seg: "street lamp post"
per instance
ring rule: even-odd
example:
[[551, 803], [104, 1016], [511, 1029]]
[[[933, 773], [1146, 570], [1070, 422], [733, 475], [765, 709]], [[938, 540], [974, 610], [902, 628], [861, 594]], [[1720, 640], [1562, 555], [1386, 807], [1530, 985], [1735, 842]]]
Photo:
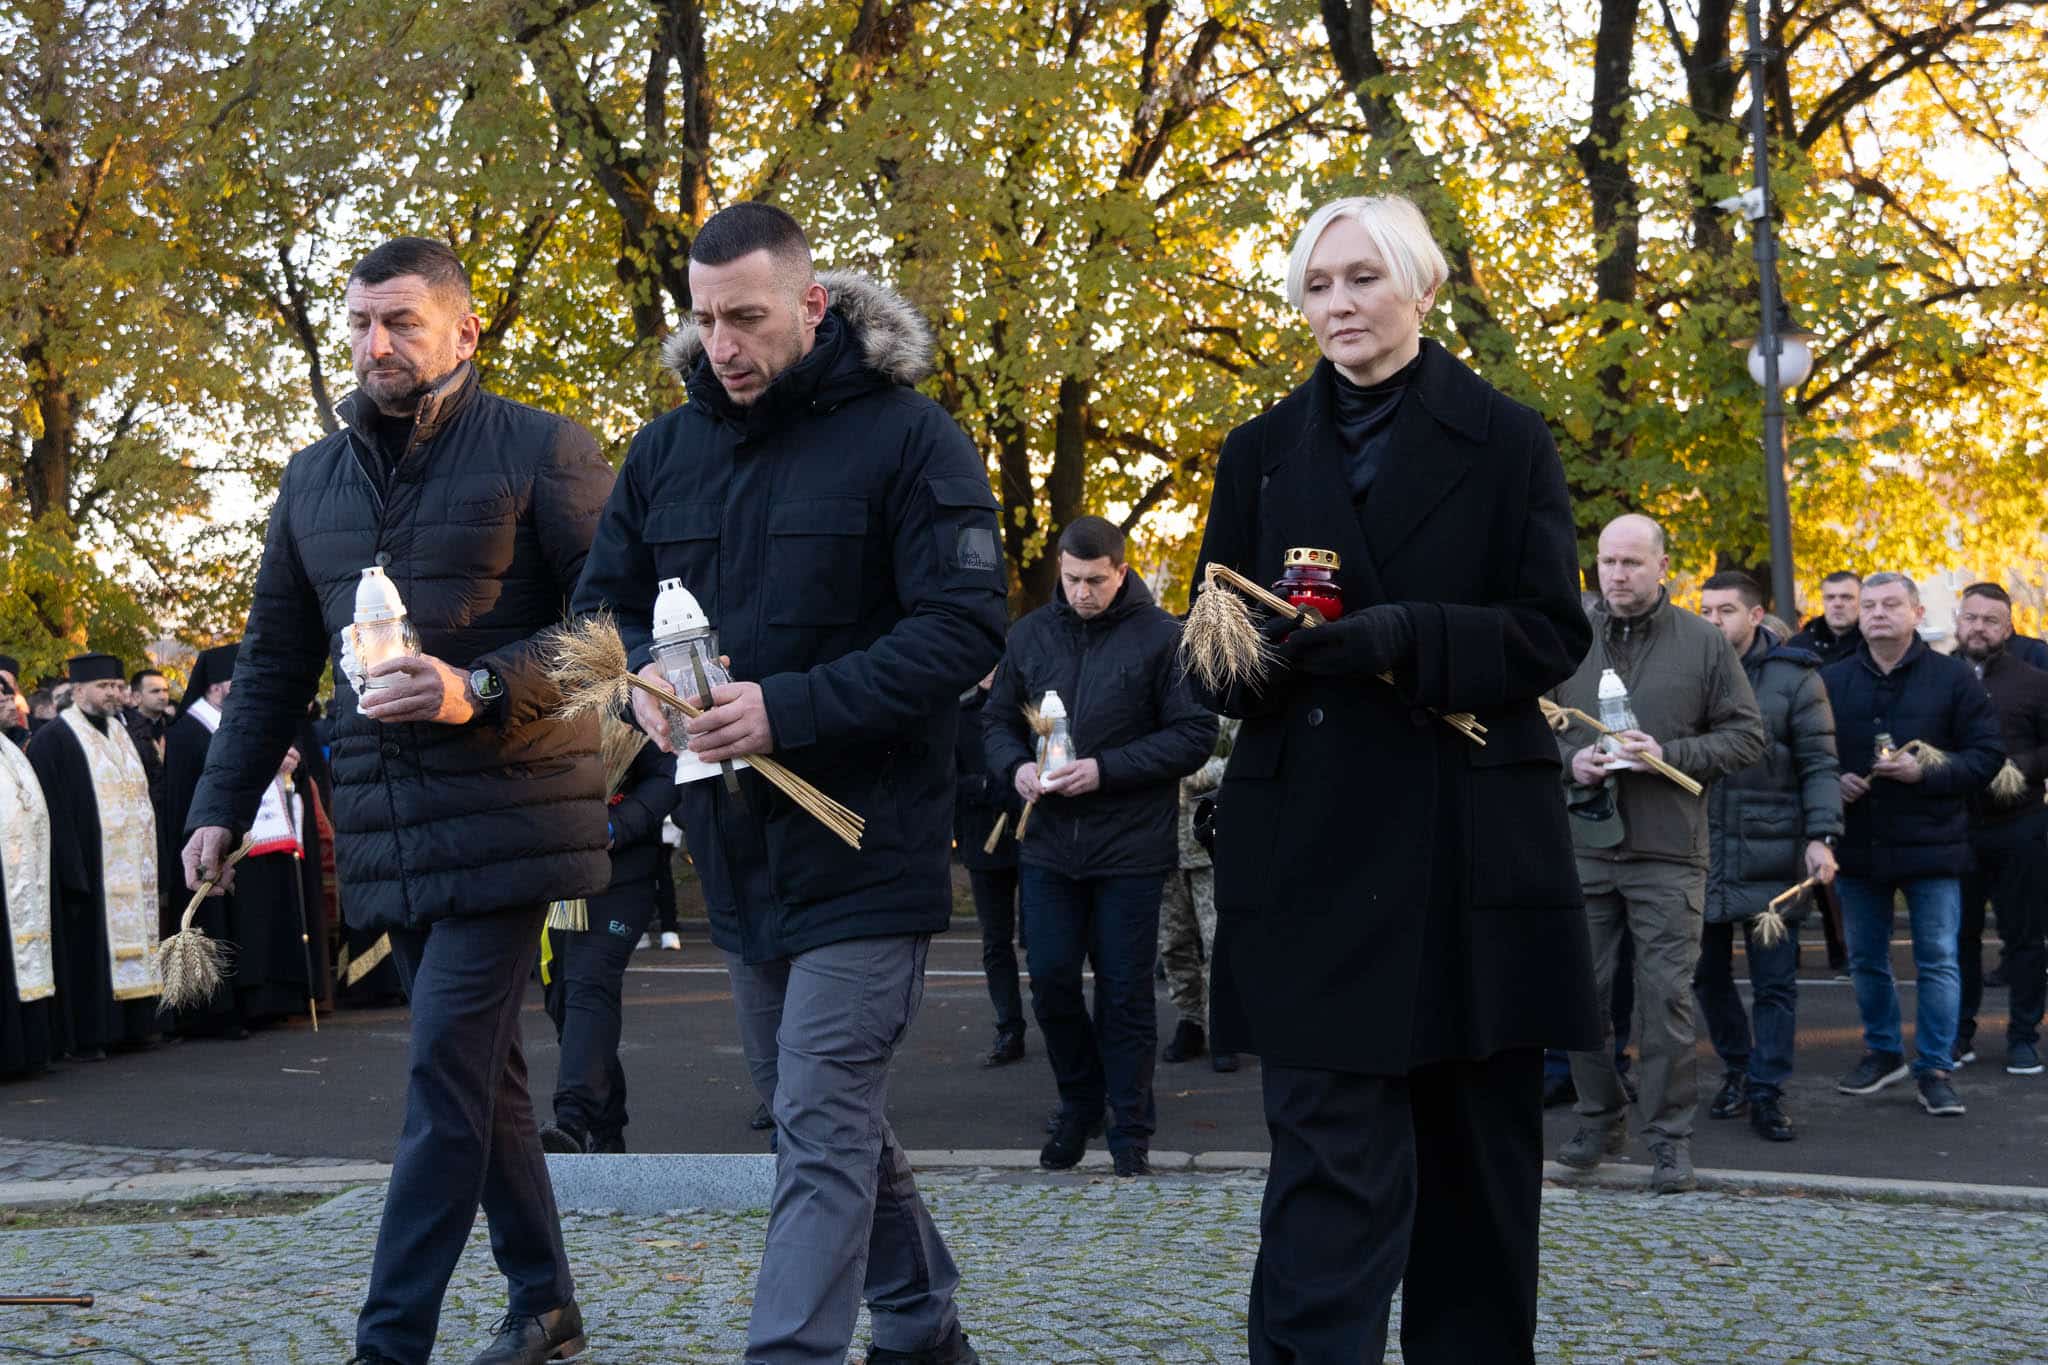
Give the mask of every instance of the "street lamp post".
[[1760, 315], [1755, 347], [1762, 360], [1761, 383], [1765, 393], [1763, 433], [1773, 598], [1776, 612], [1794, 628], [1798, 626], [1784, 457], [1781, 357], [1780, 304], [1769, 183], [1768, 122], [1768, 53], [1763, 43], [1761, 0], [1746, 0], [1748, 47], [1745, 57], [1751, 92], [1750, 118], [1757, 201], [1754, 222], [1754, 256], [1758, 267]]

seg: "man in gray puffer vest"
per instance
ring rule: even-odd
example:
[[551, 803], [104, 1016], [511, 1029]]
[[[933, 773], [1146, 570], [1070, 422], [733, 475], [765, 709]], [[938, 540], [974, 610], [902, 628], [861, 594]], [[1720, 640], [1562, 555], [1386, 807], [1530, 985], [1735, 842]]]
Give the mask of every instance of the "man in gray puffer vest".
[[[1690, 981], [1699, 955], [1708, 855], [1707, 803], [1640, 761], [1645, 757], [1660, 759], [1703, 785], [1750, 765], [1764, 753], [1765, 737], [1752, 689], [1732, 650], [1714, 627], [1672, 603], [1662, 584], [1669, 565], [1662, 528], [1646, 517], [1625, 514], [1604, 528], [1597, 551], [1602, 600], [1593, 607], [1594, 643], [1574, 676], [1554, 692], [1554, 701], [1597, 716], [1602, 674], [1612, 668], [1627, 688], [1638, 726], [1621, 733], [1610, 751], [1577, 727], [1558, 736], [1575, 809], [1599, 788], [1611, 794], [1614, 812], [1608, 821], [1572, 820], [1591, 936], [1601, 1019], [1606, 1021], [1623, 929], [1634, 943], [1637, 1035], [1641, 1058], [1638, 1104], [1646, 1141], [1655, 1158], [1652, 1185], [1661, 1194], [1691, 1189], [1696, 1183], [1689, 1148], [1697, 1090], [1696, 1034]], [[1599, 1051], [1571, 1054], [1582, 1126], [1558, 1154], [1563, 1165], [1589, 1170], [1626, 1147], [1628, 1096], [1615, 1065], [1610, 1036]], [[1607, 826], [1608, 838], [1592, 837], [1597, 824]]]
[[[1763, 626], [1762, 588], [1753, 577], [1737, 570], [1709, 577], [1702, 589], [1702, 615], [1719, 628], [1740, 659], [1756, 696], [1768, 740], [1763, 760], [1715, 784], [1708, 793], [1711, 850], [1702, 951], [1693, 982], [1702, 1017], [1724, 1069], [1723, 1085], [1707, 1111], [1716, 1120], [1748, 1114], [1752, 1128], [1767, 1141], [1790, 1141], [1796, 1135], [1779, 1102], [1791, 1070], [1795, 1035], [1798, 915], [1789, 913], [1786, 935], [1769, 944], [1761, 943], [1754, 919], [1776, 896], [1809, 877], [1830, 884], [1837, 870], [1833, 850], [1844, 825], [1833, 713], [1819, 675], [1820, 655], [1781, 643]], [[1734, 980], [1731, 946], [1740, 923], [1754, 999], [1754, 1038]]]

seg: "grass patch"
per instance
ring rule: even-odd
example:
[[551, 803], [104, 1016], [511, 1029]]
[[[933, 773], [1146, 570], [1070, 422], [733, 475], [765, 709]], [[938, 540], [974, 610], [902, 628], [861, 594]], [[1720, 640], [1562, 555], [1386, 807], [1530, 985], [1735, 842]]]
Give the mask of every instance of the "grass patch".
[[287, 1216], [303, 1213], [333, 1198], [334, 1194], [281, 1193], [253, 1193], [197, 1196], [178, 1201], [109, 1201], [90, 1203], [0, 1206], [0, 1231], [30, 1231], [154, 1222]]

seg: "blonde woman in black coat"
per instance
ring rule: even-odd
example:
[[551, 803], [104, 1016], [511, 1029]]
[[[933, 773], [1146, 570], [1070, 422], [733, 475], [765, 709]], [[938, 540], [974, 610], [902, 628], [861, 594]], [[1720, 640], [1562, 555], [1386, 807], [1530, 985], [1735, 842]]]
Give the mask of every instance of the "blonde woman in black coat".
[[[1392, 1294], [1404, 1282], [1402, 1347], [1410, 1364], [1533, 1361], [1541, 1166], [1541, 1049], [1598, 1046], [1590, 957], [1555, 751], [1536, 699], [1573, 673], [1591, 638], [1578, 598], [1573, 522], [1560, 462], [1542, 418], [1497, 391], [1419, 330], [1448, 271], [1420, 213], [1404, 198], [1338, 200], [1312, 215], [1291, 257], [1287, 285], [1324, 357], [1306, 383], [1225, 440], [1200, 557], [1271, 584], [1290, 547], [1336, 551], [1346, 611], [1331, 624], [1272, 637], [1278, 655], [1262, 686], [1229, 685], [1205, 699], [1244, 722], [1221, 788], [1214, 855], [1219, 918], [1213, 974], [1215, 1045], [1259, 1055], [1273, 1153], [1249, 1314], [1253, 1365], [1382, 1359]], [[1487, 727], [1482, 748], [1440, 719], [1468, 711]]]

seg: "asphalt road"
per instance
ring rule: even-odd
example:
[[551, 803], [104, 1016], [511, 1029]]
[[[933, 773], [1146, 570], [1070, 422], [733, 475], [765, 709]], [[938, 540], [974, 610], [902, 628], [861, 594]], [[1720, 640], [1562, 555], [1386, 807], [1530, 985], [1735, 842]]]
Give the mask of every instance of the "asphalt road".
[[[330, 1014], [317, 1034], [301, 1020], [240, 1042], [188, 1041], [95, 1064], [68, 1064], [37, 1078], [0, 1084], [0, 1135], [10, 1138], [388, 1160], [402, 1119], [406, 1023], [403, 1009]], [[1864, 1100], [1838, 1095], [1832, 1083], [1861, 1050], [1849, 984], [1828, 979], [1815, 943], [1801, 994], [1797, 1066], [1786, 1105], [1801, 1133], [1797, 1142], [1771, 1145], [1752, 1136], [1745, 1123], [1699, 1119], [1694, 1158], [1703, 1167], [1791, 1171], [2048, 1187], [2048, 1076], [2021, 1079], [2002, 1072], [2004, 992], [1991, 992], [1980, 1028], [1985, 1061], [1957, 1077], [1969, 1114], [1939, 1121], [1922, 1114], [1909, 1083]], [[631, 1083], [628, 1146], [643, 1151], [747, 1152], [763, 1149], [763, 1137], [746, 1126], [756, 1101], [746, 1083], [724, 973], [702, 932], [686, 936], [684, 952], [640, 952], [627, 976], [624, 1063]], [[954, 931], [934, 941], [925, 1004], [892, 1075], [891, 1122], [907, 1148], [1036, 1148], [1055, 1092], [1034, 1028], [1025, 1062], [990, 1072], [975, 1065], [990, 1036], [990, 1015], [974, 932], [957, 922]], [[1265, 1150], [1257, 1063], [1247, 1058], [1243, 1071], [1220, 1076], [1204, 1062], [1158, 1067], [1159, 1149], [1201, 1152]], [[534, 989], [529, 995], [523, 1034], [543, 1114], [559, 1054]], [[1571, 1131], [1568, 1110], [1546, 1118], [1551, 1150]], [[1719, 1065], [1702, 1051], [1702, 1102], [1711, 1095]], [[1174, 1020], [1160, 987], [1160, 1041]], [[1910, 979], [1909, 954], [1896, 951], [1901, 979]], [[1912, 991], [1904, 991], [1910, 1046]]]

